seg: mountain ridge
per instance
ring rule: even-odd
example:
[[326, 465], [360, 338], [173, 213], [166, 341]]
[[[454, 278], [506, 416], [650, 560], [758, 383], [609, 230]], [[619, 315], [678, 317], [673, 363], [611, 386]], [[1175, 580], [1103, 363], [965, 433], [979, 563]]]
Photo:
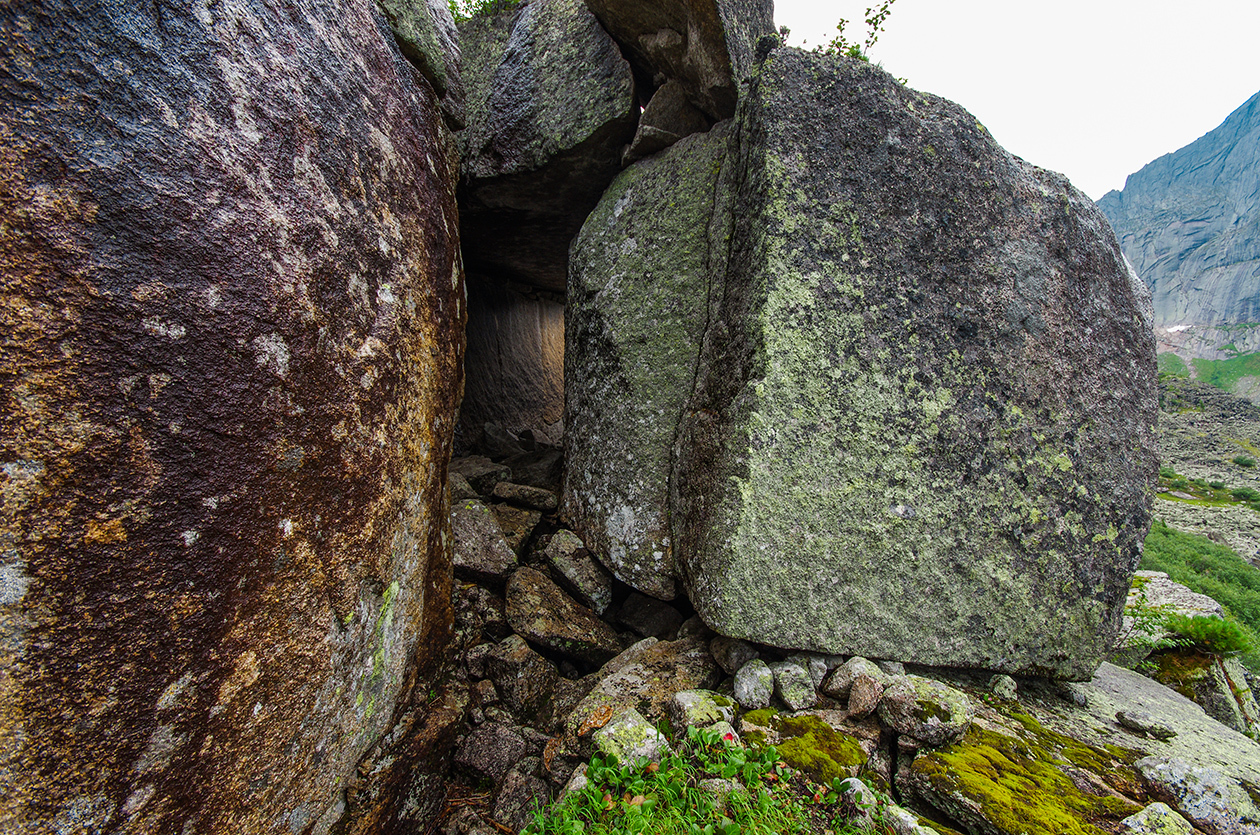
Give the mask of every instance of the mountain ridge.
[[1220, 125], [1196, 141], [1151, 162], [1127, 178], [1124, 190], [1107, 192], [1097, 203], [1113, 226], [1126, 257], [1153, 292], [1156, 329], [1190, 326], [1222, 326], [1260, 321], [1260, 91], [1231, 113]]

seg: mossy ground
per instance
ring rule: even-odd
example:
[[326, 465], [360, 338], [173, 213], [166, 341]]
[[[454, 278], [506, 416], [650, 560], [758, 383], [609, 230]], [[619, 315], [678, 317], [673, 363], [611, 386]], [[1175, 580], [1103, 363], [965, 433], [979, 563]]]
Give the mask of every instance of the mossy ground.
[[[772, 710], [760, 710], [748, 713], [744, 719], [754, 724], [773, 729], [781, 737], [777, 747], [783, 761], [821, 783], [830, 783], [833, 779], [854, 776], [868, 758], [857, 739], [837, 731], [817, 716], [786, 717]], [[751, 745], [764, 746], [766, 742], [764, 735], [756, 731], [745, 734], [745, 738]]]
[[964, 821], [978, 815], [998, 830], [1033, 835], [1102, 835], [1124, 818], [1141, 810], [1139, 804], [1100, 789], [1096, 793], [1082, 789], [1063, 769], [1086, 762], [1103, 767], [1101, 772], [1088, 768], [1109, 783], [1137, 780], [1128, 764], [1115, 758], [1111, 752], [1093, 748], [1043, 728], [1030, 717], [1023, 717], [1025, 732], [1017, 738], [973, 725], [957, 744], [915, 758], [912, 768], [919, 780], [926, 784], [941, 803], [948, 807], [950, 798], [965, 797], [969, 806], [944, 810]]

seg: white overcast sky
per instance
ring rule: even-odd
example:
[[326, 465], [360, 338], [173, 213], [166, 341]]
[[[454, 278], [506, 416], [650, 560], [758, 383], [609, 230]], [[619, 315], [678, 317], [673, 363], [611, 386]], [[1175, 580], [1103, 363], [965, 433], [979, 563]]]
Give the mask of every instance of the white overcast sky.
[[[949, 98], [968, 108], [1008, 150], [1035, 164], [1064, 173], [1094, 200], [1109, 190], [1123, 188], [1125, 177], [1159, 156], [1183, 147], [1213, 128], [1260, 89], [1260, 0], [897, 0], [871, 58], [916, 89]], [[789, 45], [811, 47], [831, 40], [837, 19], [846, 17], [851, 40], [865, 37], [865, 9], [877, 0], [775, 0], [777, 23], [790, 27]]]

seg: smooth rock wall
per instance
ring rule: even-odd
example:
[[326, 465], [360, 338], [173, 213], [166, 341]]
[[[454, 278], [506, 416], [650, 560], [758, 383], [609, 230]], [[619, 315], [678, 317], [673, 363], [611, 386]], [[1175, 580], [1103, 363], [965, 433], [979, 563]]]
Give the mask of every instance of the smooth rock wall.
[[460, 412], [461, 434], [466, 439], [476, 439], [486, 423], [493, 423], [515, 434], [527, 429], [537, 438], [559, 445], [563, 437], [564, 399], [564, 361], [565, 305], [548, 294], [527, 291], [531, 288], [509, 286], [492, 280], [469, 275], [468, 347], [465, 361], [466, 389]]
[[401, 56], [383, 19], [367, 0], [130, 4], [52, 1], [7, 3], [0, 11], [0, 446], [0, 781], [5, 788], [0, 827], [5, 833], [260, 833], [390, 831], [423, 824], [434, 808], [453, 709], [426, 701], [450, 628], [450, 556], [444, 481], [461, 379], [463, 310], [452, 148], [431, 89]]

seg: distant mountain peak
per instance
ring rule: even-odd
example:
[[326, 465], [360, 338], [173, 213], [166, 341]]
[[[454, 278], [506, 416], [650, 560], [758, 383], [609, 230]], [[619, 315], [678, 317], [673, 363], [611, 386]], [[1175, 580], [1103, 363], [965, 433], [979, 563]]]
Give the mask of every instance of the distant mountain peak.
[[1155, 160], [1127, 178], [1124, 190], [1107, 192], [1097, 203], [1114, 227], [1125, 254], [1153, 294], [1156, 326], [1218, 326], [1260, 322], [1260, 91], [1214, 129], [1191, 144]]

